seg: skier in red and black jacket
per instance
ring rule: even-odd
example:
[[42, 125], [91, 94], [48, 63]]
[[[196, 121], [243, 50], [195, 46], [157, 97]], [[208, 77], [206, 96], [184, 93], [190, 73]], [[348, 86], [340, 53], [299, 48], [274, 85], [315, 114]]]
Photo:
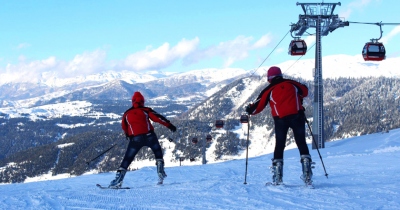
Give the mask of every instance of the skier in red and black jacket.
[[299, 151], [302, 165], [303, 173], [301, 177], [306, 184], [312, 184], [312, 177], [311, 164], [313, 164], [305, 138], [305, 120], [304, 107], [302, 106], [303, 98], [308, 95], [308, 89], [305, 85], [293, 80], [288, 79], [284, 79], [280, 68], [275, 66], [274, 66], [269, 69], [267, 75], [269, 84], [259, 95], [256, 101], [250, 104], [246, 107], [246, 112], [250, 115], [255, 115], [261, 112], [267, 105], [269, 103], [274, 121], [275, 129], [275, 143], [274, 156], [272, 160], [273, 184], [277, 185], [282, 184], [283, 168], [283, 155], [286, 143], [286, 139], [289, 128], [291, 128]]
[[126, 136], [130, 141], [124, 157], [120, 166], [116, 173], [116, 177], [110, 184], [109, 188], [117, 188], [121, 187], [125, 175], [128, 167], [134, 159], [136, 155], [143, 146], [150, 147], [154, 154], [156, 159], [157, 171], [159, 178], [159, 183], [162, 183], [164, 178], [167, 177], [164, 168], [163, 152], [157, 137], [154, 131], [154, 127], [150, 121], [156, 122], [162, 124], [173, 132], [176, 132], [176, 127], [168, 120], [163, 116], [156, 112], [152, 109], [144, 106], [145, 99], [140, 92], [135, 92], [132, 98], [132, 107], [125, 112], [122, 118], [122, 128]]

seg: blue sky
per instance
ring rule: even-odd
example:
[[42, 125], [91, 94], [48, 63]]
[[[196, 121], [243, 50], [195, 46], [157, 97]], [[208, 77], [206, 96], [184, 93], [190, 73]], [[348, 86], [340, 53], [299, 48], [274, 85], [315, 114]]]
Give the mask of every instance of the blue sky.
[[[0, 39], [0, 73], [11, 72], [35, 71], [39, 72], [58, 71], [75, 75], [92, 73], [107, 70], [127, 70], [138, 71], [157, 70], [178, 72], [206, 68], [240, 68], [248, 70], [257, 68], [272, 51], [290, 29], [290, 24], [298, 21], [298, 16], [303, 13], [301, 7], [296, 5], [297, 0], [275, 1], [248, 1], [230, 0], [212, 1], [208, 0], [198, 1], [186, 1], [182, 0], [170, 1], [105, 1], [101, 0], [65, 1], [38, 0], [36, 1], [1, 1], [0, 14], [0, 25], [2, 29]], [[348, 21], [359, 22], [367, 22], [400, 23], [400, 2], [396, 0], [354, 0], [344, 2], [333, 12]], [[363, 45], [371, 39], [380, 37], [379, 27], [375, 25], [357, 24], [350, 24], [350, 27], [340, 28], [322, 39], [323, 56], [338, 54], [356, 55], [361, 53]], [[400, 25], [384, 25], [382, 41], [385, 45], [388, 57], [400, 57]], [[268, 66], [280, 63], [284, 61], [298, 59], [287, 54], [287, 49], [292, 37], [288, 34], [263, 65]], [[304, 36], [310, 47], [313, 43], [314, 37]], [[315, 51], [311, 51], [301, 59], [313, 58]], [[308, 32], [315, 33], [312, 27]], [[322, 2], [310, 0], [305, 2]]]

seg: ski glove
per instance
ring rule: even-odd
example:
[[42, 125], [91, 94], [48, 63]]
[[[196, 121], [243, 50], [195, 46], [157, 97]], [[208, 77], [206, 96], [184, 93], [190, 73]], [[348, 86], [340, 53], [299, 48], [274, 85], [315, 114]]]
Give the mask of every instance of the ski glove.
[[172, 124], [171, 123], [168, 127], [168, 129], [169, 129], [173, 132], [174, 132], [178, 129]]
[[248, 104], [245, 108], [246, 113], [250, 115], [251, 113], [251, 106], [254, 104]]

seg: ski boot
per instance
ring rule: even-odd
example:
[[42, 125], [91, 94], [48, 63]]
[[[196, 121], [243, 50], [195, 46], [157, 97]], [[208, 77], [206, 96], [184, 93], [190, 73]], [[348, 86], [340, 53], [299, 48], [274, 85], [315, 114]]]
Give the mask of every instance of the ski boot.
[[312, 178], [313, 174], [311, 169], [315, 167], [313, 166], [315, 163], [316, 162], [312, 162], [311, 157], [310, 155], [301, 155], [301, 161], [300, 161], [302, 165], [302, 171], [303, 173], [300, 178], [303, 180], [307, 187], [308, 186], [312, 186]]
[[[272, 166], [270, 167], [271, 171], [272, 175], [273, 173], [272, 179], [272, 183], [269, 184], [276, 185], [282, 185], [283, 183], [282, 179], [283, 175], [283, 159], [272, 159]], [[268, 186], [268, 183], [267, 184]]]
[[164, 170], [164, 160], [162, 159], [156, 159], [157, 172], [159, 179], [159, 180], [157, 184], [163, 184], [164, 177], [165, 179], [167, 176]]
[[117, 170], [115, 179], [110, 183], [109, 188], [120, 188], [122, 186], [123, 180], [127, 170], [121, 167]]

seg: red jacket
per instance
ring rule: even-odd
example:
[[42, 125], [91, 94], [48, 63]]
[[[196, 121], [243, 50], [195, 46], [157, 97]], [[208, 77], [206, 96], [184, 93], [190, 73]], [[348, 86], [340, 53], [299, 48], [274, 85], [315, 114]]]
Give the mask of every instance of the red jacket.
[[253, 115], [260, 113], [266, 106], [269, 101], [271, 109], [271, 113], [273, 117], [277, 117], [282, 118], [289, 115], [296, 114], [301, 110], [305, 110], [302, 106], [303, 98], [308, 95], [308, 90], [307, 86], [296, 81], [287, 79], [280, 78], [274, 81], [261, 92], [257, 99], [255, 103], [250, 106], [250, 114]]
[[150, 108], [148, 107], [131, 107], [131, 108], [127, 110], [124, 114], [122, 118], [122, 128], [127, 136], [136, 136], [142, 134], [146, 134], [152, 131], [154, 131], [154, 127], [152, 125], [150, 121], [150, 119], [155, 122], [159, 123], [167, 127], [171, 125], [170, 121]]

